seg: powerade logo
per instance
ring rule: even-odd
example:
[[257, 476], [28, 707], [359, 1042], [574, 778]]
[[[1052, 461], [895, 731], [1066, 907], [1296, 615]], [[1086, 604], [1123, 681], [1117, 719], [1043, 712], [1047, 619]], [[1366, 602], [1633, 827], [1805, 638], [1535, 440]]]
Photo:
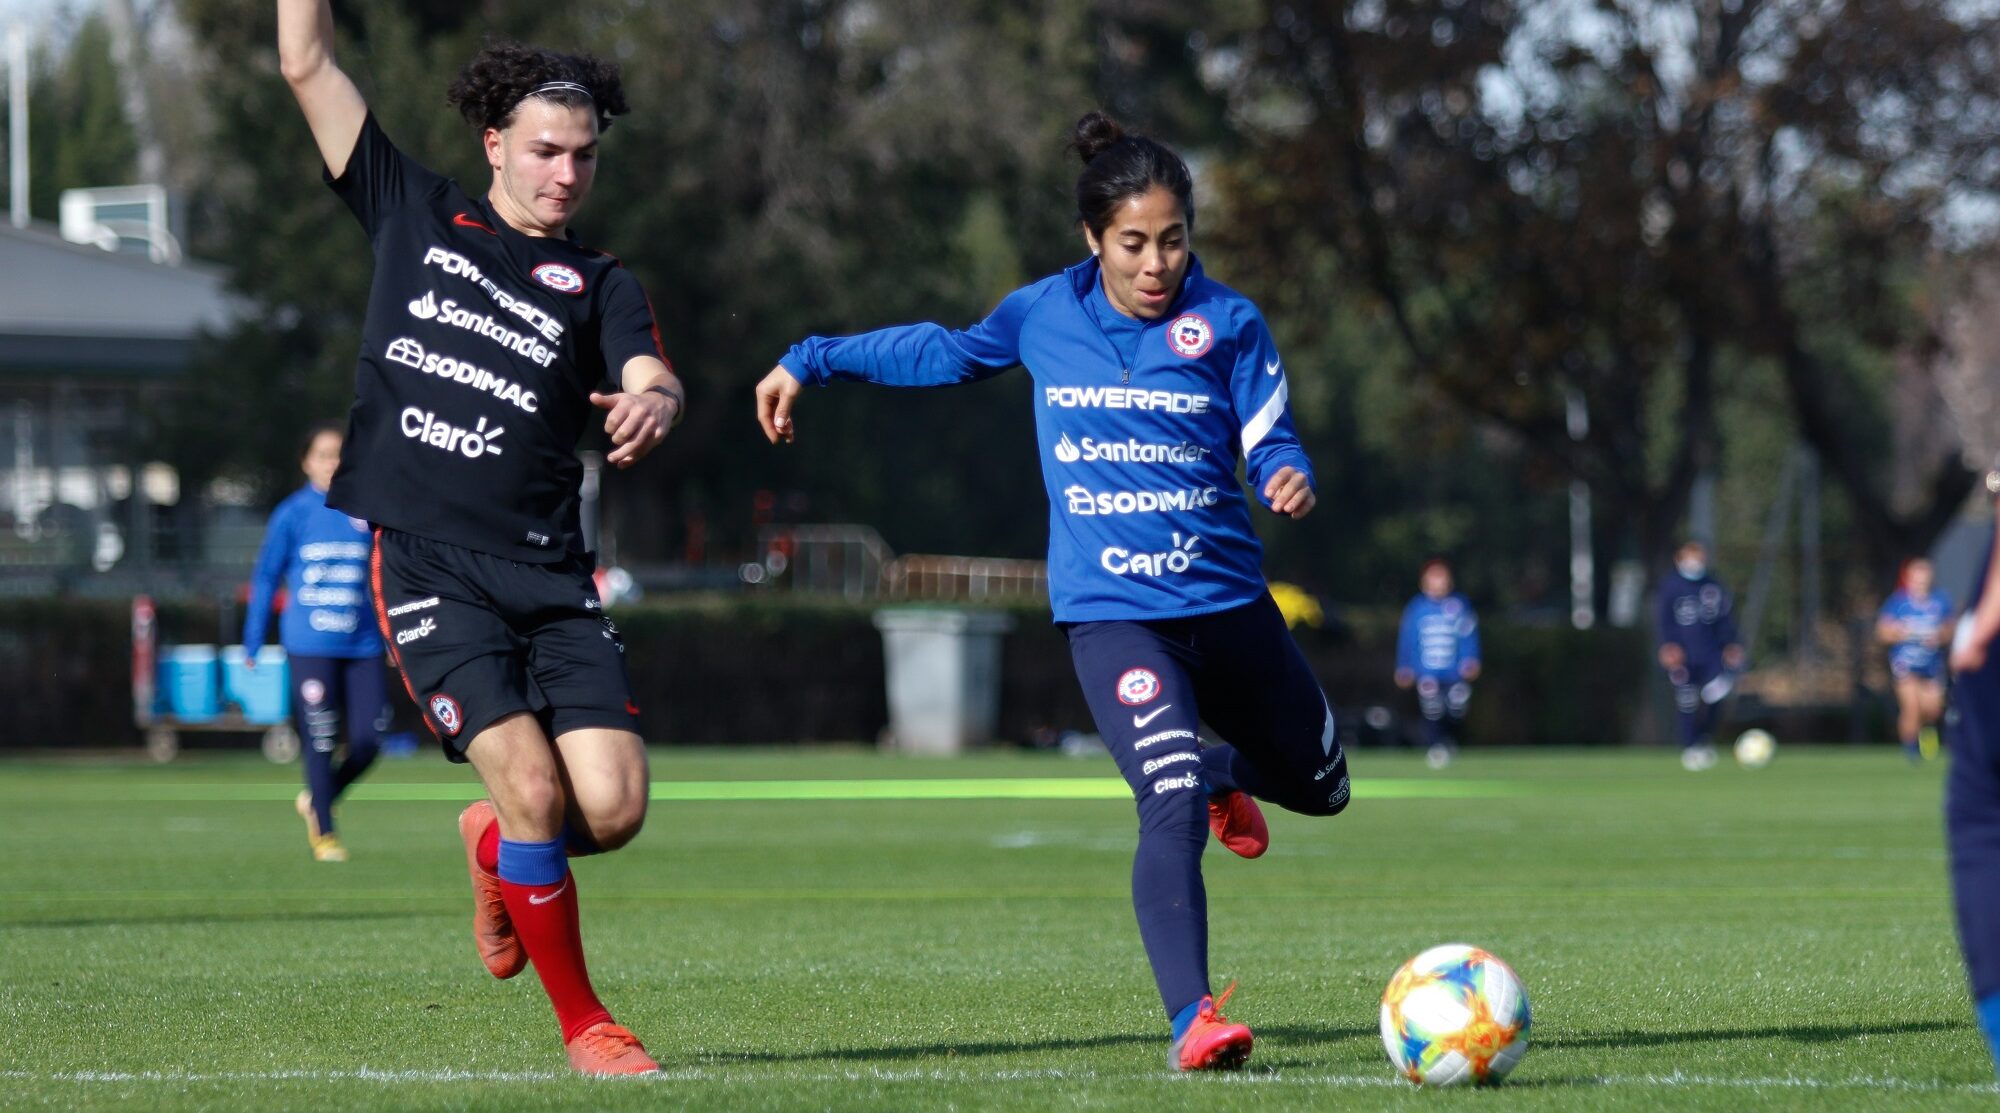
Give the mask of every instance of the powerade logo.
[[535, 335], [516, 332], [490, 317], [461, 307], [452, 299], [437, 300], [434, 291], [427, 291], [425, 295], [408, 303], [409, 314], [420, 320], [433, 320], [477, 334], [531, 360], [539, 366], [546, 368], [554, 362], [557, 352], [540, 343]]
[[[532, 328], [550, 342], [559, 341], [564, 331], [564, 325], [532, 302], [510, 294], [485, 277], [480, 268], [462, 255], [437, 246], [430, 246], [423, 259], [424, 264], [438, 266], [448, 275], [464, 278], [481, 287], [496, 304], [520, 317]], [[576, 281], [577, 290], [582, 287], [580, 276]]]
[[1209, 395], [1150, 390], [1132, 387], [1092, 386], [1088, 387], [1052, 386], [1045, 388], [1045, 404], [1051, 407], [1069, 409], [1130, 409], [1194, 415], [1208, 412], [1210, 401]]
[[1107, 546], [1100, 555], [1100, 566], [1115, 575], [1158, 577], [1188, 572], [1194, 563], [1205, 555], [1198, 547], [1200, 539], [1197, 535], [1174, 532], [1171, 549], [1162, 552], [1148, 553], [1136, 553], [1119, 546]]
[[1197, 464], [1210, 454], [1211, 449], [1185, 441], [1175, 444], [1148, 443], [1129, 438], [1124, 441], [1102, 441], [1086, 436], [1074, 443], [1065, 432], [1052, 451], [1056, 459], [1065, 464], [1084, 462], [1101, 462], [1125, 464]]
[[1179, 512], [1213, 507], [1220, 501], [1217, 487], [1188, 488], [1166, 491], [1127, 491], [1093, 492], [1079, 484], [1064, 489], [1068, 512], [1073, 515], [1088, 516], [1140, 513]]

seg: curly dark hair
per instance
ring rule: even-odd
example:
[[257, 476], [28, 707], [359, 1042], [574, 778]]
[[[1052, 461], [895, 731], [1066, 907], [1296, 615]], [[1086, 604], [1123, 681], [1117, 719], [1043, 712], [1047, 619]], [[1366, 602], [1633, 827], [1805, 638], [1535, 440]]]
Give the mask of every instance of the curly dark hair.
[[[609, 128], [613, 118], [628, 112], [618, 64], [589, 55], [572, 54], [511, 43], [491, 43], [464, 66], [447, 91], [447, 99], [476, 129], [506, 128], [512, 121], [521, 103], [532, 94], [552, 103], [572, 108], [591, 107], [596, 111], [599, 132]], [[568, 82], [585, 87], [588, 95], [571, 90], [555, 90], [534, 94], [535, 89], [550, 82]]]

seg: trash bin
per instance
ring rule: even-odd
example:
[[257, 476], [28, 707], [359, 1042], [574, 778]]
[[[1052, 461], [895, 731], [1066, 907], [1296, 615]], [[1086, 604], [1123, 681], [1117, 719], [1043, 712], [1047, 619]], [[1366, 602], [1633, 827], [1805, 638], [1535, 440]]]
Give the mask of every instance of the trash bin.
[[1000, 686], [1000, 637], [1014, 627], [1013, 618], [1004, 614], [928, 608], [898, 608], [877, 611], [872, 619], [884, 638], [891, 747], [899, 752], [930, 755], [951, 755], [991, 742], [997, 722]]

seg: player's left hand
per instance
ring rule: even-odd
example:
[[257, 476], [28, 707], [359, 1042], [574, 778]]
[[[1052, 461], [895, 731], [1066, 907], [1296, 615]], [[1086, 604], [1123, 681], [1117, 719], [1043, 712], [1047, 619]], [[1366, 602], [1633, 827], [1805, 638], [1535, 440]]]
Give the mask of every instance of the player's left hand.
[[1295, 520], [1303, 519], [1316, 506], [1316, 496], [1305, 473], [1295, 468], [1287, 466], [1282, 468], [1268, 480], [1263, 491], [1263, 498], [1274, 512], [1287, 515]]
[[607, 411], [605, 429], [614, 446], [605, 461], [619, 468], [627, 468], [652, 451], [665, 437], [674, 420], [676, 401], [655, 390], [637, 394], [621, 392], [608, 395], [594, 392], [589, 395], [590, 404]]
[[1723, 657], [1725, 666], [1731, 670], [1741, 670], [1744, 666], [1746, 659], [1746, 653], [1741, 645], [1731, 645], [1724, 648]]
[[1476, 660], [1469, 660], [1462, 664], [1460, 670], [1462, 679], [1468, 682], [1477, 681], [1482, 671], [1480, 662]]

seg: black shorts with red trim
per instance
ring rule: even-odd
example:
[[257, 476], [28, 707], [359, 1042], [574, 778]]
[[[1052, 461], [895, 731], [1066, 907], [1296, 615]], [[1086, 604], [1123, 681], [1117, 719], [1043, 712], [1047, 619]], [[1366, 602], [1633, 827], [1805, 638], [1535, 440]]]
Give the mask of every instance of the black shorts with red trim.
[[503, 716], [525, 711], [535, 714], [551, 738], [580, 728], [638, 729], [622, 639], [602, 607], [592, 577], [591, 558], [577, 554], [555, 564], [524, 563], [378, 526], [370, 567], [378, 620], [409, 693], [452, 760], [463, 762], [466, 744]]

